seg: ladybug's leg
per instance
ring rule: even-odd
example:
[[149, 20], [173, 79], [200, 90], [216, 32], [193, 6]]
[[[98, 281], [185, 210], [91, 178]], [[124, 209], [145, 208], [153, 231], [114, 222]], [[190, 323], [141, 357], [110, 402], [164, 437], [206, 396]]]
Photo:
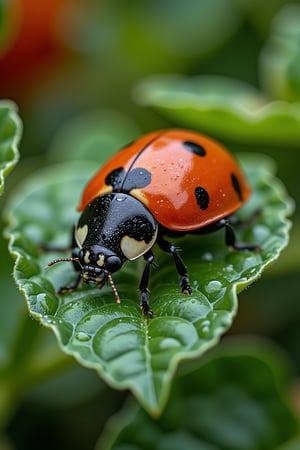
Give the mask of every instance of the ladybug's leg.
[[236, 250], [254, 250], [259, 251], [260, 247], [256, 244], [250, 244], [240, 243], [236, 242], [236, 237], [232, 221], [229, 219], [222, 219], [219, 221], [219, 225], [225, 227], [225, 240], [227, 245], [235, 249]]
[[173, 257], [177, 271], [180, 276], [180, 285], [181, 289], [184, 294], [191, 294], [192, 292], [192, 288], [190, 284], [186, 266], [181, 258], [178, 254], [177, 249], [173, 244], [161, 238], [160, 237], [157, 241], [158, 244], [161, 249], [166, 252], [173, 255]]
[[250, 215], [249, 217], [245, 219], [246, 218], [241, 219], [235, 215], [228, 216], [227, 219], [233, 227], [234, 226], [241, 228], [246, 228], [254, 224], [261, 215], [261, 209], [255, 209]]
[[72, 257], [68, 258], [59, 258], [48, 263], [48, 266], [51, 266], [56, 263], [59, 262], [67, 261], [72, 262], [74, 268], [76, 272], [76, 277], [72, 283], [68, 286], [63, 286], [58, 289], [59, 294], [71, 292], [78, 288], [82, 282], [82, 270], [80, 265], [78, 261], [79, 248], [75, 247], [72, 252]]
[[142, 310], [145, 315], [147, 315], [152, 318], [154, 317], [154, 314], [149, 305], [149, 299], [148, 295], [149, 291], [148, 288], [150, 276], [151, 265], [155, 263], [155, 258], [152, 251], [150, 250], [144, 255], [144, 259], [146, 260], [146, 265], [142, 274], [138, 289], [140, 293], [140, 305]]
[[236, 242], [236, 235], [234, 229], [236, 227], [244, 226], [253, 222], [253, 221], [260, 213], [260, 211], [255, 211], [255, 212], [248, 221], [241, 221], [240, 219], [233, 215], [223, 219], [218, 220], [218, 221], [206, 226], [196, 230], [192, 231], [193, 234], [203, 234], [215, 232], [221, 229], [221, 228], [225, 228], [225, 239], [227, 246], [231, 247], [237, 250], [252, 250], [259, 251], [262, 249], [256, 244], [248, 244], [244, 243]]
[[82, 274], [81, 272], [77, 272], [77, 275], [73, 282], [68, 286], [66, 286], [59, 288], [58, 293], [60, 294], [65, 293], [72, 292], [79, 287], [82, 281]]

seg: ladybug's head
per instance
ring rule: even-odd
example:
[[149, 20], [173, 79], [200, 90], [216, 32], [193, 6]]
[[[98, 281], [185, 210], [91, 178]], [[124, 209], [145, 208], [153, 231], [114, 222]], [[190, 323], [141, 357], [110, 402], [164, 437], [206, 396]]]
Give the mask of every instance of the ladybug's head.
[[81, 248], [78, 253], [74, 251], [72, 257], [61, 258], [51, 261], [47, 266], [51, 266], [59, 262], [70, 261], [75, 265], [76, 270], [81, 271], [83, 280], [87, 283], [95, 283], [99, 288], [103, 287], [106, 281], [108, 281], [114, 294], [116, 300], [119, 304], [120, 300], [118, 292], [114, 284], [111, 273], [118, 271], [122, 266], [124, 261], [114, 253], [106, 248], [98, 245], [93, 245], [93, 246]]
[[106, 248], [99, 245], [93, 245], [93, 246], [81, 248], [78, 255], [78, 262], [81, 267], [83, 280], [88, 283], [96, 283], [101, 285], [107, 279], [108, 275], [119, 270], [122, 266], [123, 263], [120, 257]]
[[106, 281], [108, 281], [114, 294], [116, 300], [119, 304], [120, 300], [118, 292], [114, 284], [111, 273], [118, 271], [122, 266], [124, 261], [114, 253], [103, 246], [97, 245], [92, 245], [94, 246], [80, 248], [77, 261], [81, 267], [82, 273], [82, 279], [87, 283], [96, 283], [99, 288], [103, 287]]

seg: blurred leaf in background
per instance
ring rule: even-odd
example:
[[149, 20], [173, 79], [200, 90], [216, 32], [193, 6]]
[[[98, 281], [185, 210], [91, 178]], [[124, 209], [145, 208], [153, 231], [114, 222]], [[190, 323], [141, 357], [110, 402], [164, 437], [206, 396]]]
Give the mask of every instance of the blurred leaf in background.
[[281, 444], [299, 437], [299, 428], [296, 416], [287, 398], [286, 385], [291, 376], [289, 363], [277, 348], [266, 342], [249, 338], [229, 341], [222, 344], [218, 350], [214, 350], [207, 359], [207, 356], [197, 370], [179, 377], [174, 385], [171, 400], [166, 410], [159, 420], [152, 419], [142, 410], [131, 404], [110, 420], [103, 436], [98, 443], [97, 450], [117, 450], [133, 448], [137, 450], [162, 450], [187, 448], [193, 450], [275, 450], [281, 448]]
[[206, 76], [188, 77], [172, 75], [151, 76], [142, 82], [134, 91], [137, 102], [143, 106], [150, 106], [175, 121], [175, 123], [218, 136], [223, 139], [243, 145], [283, 145], [290, 147], [297, 147], [299, 140], [300, 112], [300, 104], [292, 104], [285, 102], [269, 102], [266, 96], [253, 86], [247, 83], [232, 79], [218, 76]]
[[293, 102], [300, 102], [300, 67], [299, 63], [300, 57], [300, 30], [299, 26], [300, 16], [300, 4], [292, 3], [285, 6], [276, 16], [272, 24], [270, 36], [263, 49], [260, 59], [260, 76], [263, 87], [265, 91], [271, 98]]

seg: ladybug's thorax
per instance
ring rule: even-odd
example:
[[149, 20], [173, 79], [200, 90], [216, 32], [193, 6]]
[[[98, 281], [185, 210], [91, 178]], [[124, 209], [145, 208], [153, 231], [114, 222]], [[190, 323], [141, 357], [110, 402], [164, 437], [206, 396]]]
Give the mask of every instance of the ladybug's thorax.
[[85, 209], [81, 215], [75, 228], [74, 236], [77, 244], [80, 249], [79, 256], [79, 262], [82, 268], [84, 281], [101, 281], [105, 277], [105, 273], [111, 273], [120, 269], [126, 260], [133, 260], [141, 256], [149, 250], [155, 242], [158, 228], [157, 223], [152, 215], [142, 203], [129, 195], [121, 193], [112, 193], [102, 195], [94, 199]]

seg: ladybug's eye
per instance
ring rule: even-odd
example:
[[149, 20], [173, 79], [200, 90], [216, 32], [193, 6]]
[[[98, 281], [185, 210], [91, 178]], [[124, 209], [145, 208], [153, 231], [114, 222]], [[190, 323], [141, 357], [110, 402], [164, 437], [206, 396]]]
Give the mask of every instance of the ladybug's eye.
[[122, 264], [122, 263], [119, 257], [115, 256], [110, 256], [106, 259], [105, 264], [105, 266], [107, 270], [111, 273], [118, 271], [121, 268]]

